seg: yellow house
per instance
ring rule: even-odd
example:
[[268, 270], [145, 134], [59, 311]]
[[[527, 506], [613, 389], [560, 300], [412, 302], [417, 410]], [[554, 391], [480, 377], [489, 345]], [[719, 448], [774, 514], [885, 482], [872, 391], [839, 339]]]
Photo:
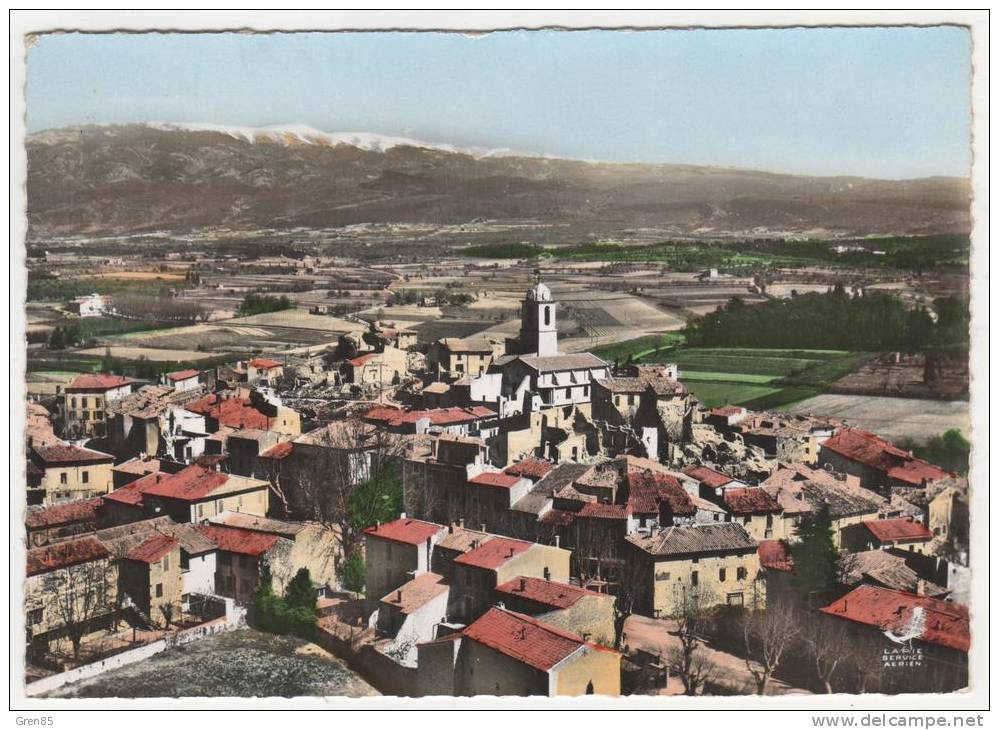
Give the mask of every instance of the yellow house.
[[700, 606], [707, 607], [714, 605], [759, 605], [764, 598], [762, 594], [757, 543], [738, 522], [730, 522], [668, 527], [649, 535], [633, 534], [626, 539], [630, 549], [626, 552], [627, 572], [639, 587], [635, 603], [635, 611], [658, 618], [674, 616], [682, 612], [687, 601], [696, 597]]
[[178, 522], [201, 522], [227, 511], [240, 512], [262, 516], [266, 515], [269, 503], [269, 485], [267, 481], [229, 474], [199, 465], [191, 465], [174, 474], [155, 473], [128, 484], [126, 491], [140, 493], [144, 511], [150, 515], [163, 514], [168, 515]]
[[491, 609], [464, 630], [418, 647], [418, 673], [427, 694], [451, 694], [457, 696], [577, 696], [589, 694], [619, 697], [621, 688], [621, 655], [615, 650], [587, 641], [575, 634], [525, 615], [497, 607]]
[[493, 360], [503, 355], [505, 349], [503, 343], [485, 338], [442, 338], [430, 347], [427, 358], [431, 371], [436, 379], [451, 381], [467, 376], [476, 377], [486, 372]]
[[496, 536], [454, 559], [452, 566], [452, 599], [454, 603], [450, 611], [466, 624], [478, 617], [493, 604], [495, 587], [520, 576], [568, 583], [570, 575], [570, 563], [571, 551], [556, 547], [502, 537]]
[[114, 457], [109, 454], [60, 442], [33, 446], [30, 453], [30, 462], [37, 471], [34, 482], [28, 488], [28, 504], [50, 504], [94, 497], [110, 492], [113, 484], [112, 472]]

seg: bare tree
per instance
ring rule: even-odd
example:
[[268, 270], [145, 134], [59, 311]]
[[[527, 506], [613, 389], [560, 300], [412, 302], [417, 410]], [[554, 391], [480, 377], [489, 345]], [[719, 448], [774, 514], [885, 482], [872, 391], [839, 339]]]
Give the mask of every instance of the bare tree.
[[105, 561], [92, 561], [74, 565], [49, 574], [44, 583], [49, 605], [53, 607], [57, 617], [72, 645], [74, 659], [78, 659], [83, 638], [94, 630], [97, 619], [107, 616], [114, 611], [116, 587], [112, 585], [113, 571], [108, 570], [109, 564]]
[[685, 694], [692, 696], [698, 694], [715, 674], [717, 668], [707, 657], [703, 648], [703, 636], [710, 629], [711, 619], [710, 607], [712, 603], [703, 591], [688, 590], [683, 586], [679, 586], [675, 589], [674, 600], [674, 620], [677, 628], [673, 633], [679, 641], [679, 645], [671, 649], [669, 656], [671, 666], [684, 685]]
[[743, 619], [743, 632], [746, 652], [745, 661], [747, 668], [755, 680], [757, 693], [763, 696], [774, 673], [780, 664], [787, 650], [797, 640], [799, 629], [796, 619], [792, 612], [784, 610], [759, 608], [755, 605], [746, 610]]
[[808, 655], [816, 674], [817, 679], [828, 695], [834, 692], [833, 685], [835, 674], [849, 663], [850, 655], [850, 643], [844, 622], [810, 612], [808, 618], [798, 623], [804, 627], [801, 635]]
[[406, 442], [400, 436], [373, 427], [354, 416], [327, 424], [296, 441], [290, 454], [282, 459], [270, 459], [265, 469], [272, 492], [284, 517], [315, 522], [334, 532], [341, 555], [346, 559], [358, 552], [366, 527], [396, 515], [401, 501], [401, 480], [399, 474]]
[[165, 628], [169, 628], [171, 624], [173, 618], [174, 612], [174, 608], [173, 604], [166, 603], [160, 606], [160, 610], [163, 616], [165, 623]]

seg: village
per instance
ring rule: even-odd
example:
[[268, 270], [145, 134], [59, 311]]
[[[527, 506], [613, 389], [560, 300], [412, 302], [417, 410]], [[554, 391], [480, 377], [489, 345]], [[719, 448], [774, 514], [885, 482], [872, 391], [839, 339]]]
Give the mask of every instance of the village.
[[[190, 366], [144, 378], [113, 367], [125, 353], [105, 345], [102, 371], [28, 381], [25, 532], [28, 550], [25, 591], [27, 691], [40, 696], [151, 656], [246, 628], [305, 635], [386, 695], [690, 695], [947, 692], [968, 686], [969, 520], [967, 478], [922, 458], [842, 416], [704, 402], [692, 391], [683, 366], [596, 354], [592, 348], [644, 332], [568, 335], [560, 316], [567, 306], [538, 270], [514, 299], [516, 327], [472, 328], [466, 337], [407, 325], [405, 313], [439, 309], [446, 303], [423, 298], [386, 307], [373, 296], [336, 311], [314, 303], [308, 316], [334, 324], [300, 342], [267, 343], [269, 313], [250, 316], [233, 340], [257, 339], [251, 357], [208, 364], [193, 344]], [[121, 316], [127, 298], [94, 294], [72, 300], [67, 317]], [[202, 324], [155, 331], [149, 337], [175, 337], [174, 349], [196, 334], [214, 337], [208, 313]], [[357, 271], [376, 291], [386, 283], [383, 271]], [[674, 329], [660, 310], [648, 307], [656, 332]], [[349, 313], [371, 305], [381, 315], [358, 319]]]

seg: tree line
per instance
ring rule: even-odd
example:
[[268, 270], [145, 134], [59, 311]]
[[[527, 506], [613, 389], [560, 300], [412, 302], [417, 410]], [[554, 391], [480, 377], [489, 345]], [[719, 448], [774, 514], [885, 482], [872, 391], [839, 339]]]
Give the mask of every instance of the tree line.
[[689, 324], [686, 330], [687, 343], [694, 346], [764, 347], [771, 348], [833, 349], [867, 351], [901, 351], [911, 353], [939, 350], [967, 349], [969, 313], [967, 300], [953, 297], [934, 300], [935, 321], [927, 307], [907, 308], [899, 297], [887, 293], [848, 294], [840, 284], [831, 292], [805, 294], [749, 306], [737, 296], [713, 313]]

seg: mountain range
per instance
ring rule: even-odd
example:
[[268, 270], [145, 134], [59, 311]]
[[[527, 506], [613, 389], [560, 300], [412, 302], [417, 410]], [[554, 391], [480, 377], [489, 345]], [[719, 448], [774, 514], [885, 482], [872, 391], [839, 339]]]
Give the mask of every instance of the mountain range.
[[614, 163], [563, 159], [498, 150], [467, 148], [367, 133], [327, 133], [298, 125], [258, 128], [163, 124], [86, 126], [36, 132], [27, 137], [27, 209], [30, 237], [74, 235], [125, 235], [156, 231], [188, 231], [213, 225], [237, 230], [321, 228], [360, 223], [420, 223], [453, 224], [485, 219], [627, 228], [652, 227], [677, 236], [715, 237], [725, 235], [853, 236], [951, 233], [971, 230], [969, 179], [937, 177], [908, 180], [880, 180], [857, 177], [817, 177], [687, 165]]

